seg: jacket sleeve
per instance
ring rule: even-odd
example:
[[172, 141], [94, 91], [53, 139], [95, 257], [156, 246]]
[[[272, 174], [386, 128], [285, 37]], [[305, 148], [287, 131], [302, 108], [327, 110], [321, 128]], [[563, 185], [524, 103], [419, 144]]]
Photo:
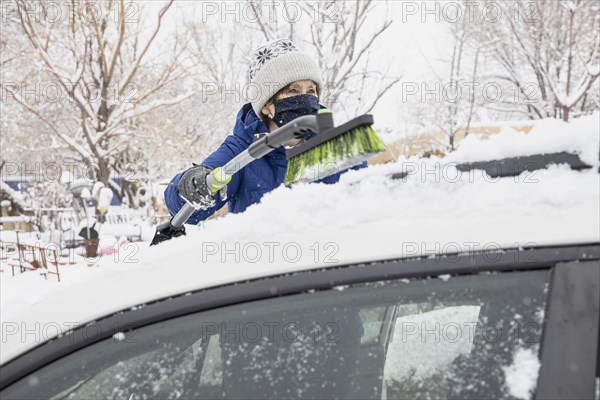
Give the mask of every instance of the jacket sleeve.
[[333, 184], [338, 182], [340, 178], [340, 176], [348, 171], [353, 170], [357, 170], [365, 168], [368, 166], [367, 161], [365, 161], [353, 167], [347, 169], [326, 177], [317, 181], [314, 182], [319, 183]]
[[[207, 157], [201, 164], [214, 169], [224, 165], [248, 147], [248, 143], [236, 136], [230, 134], [217, 150]], [[174, 177], [169, 184], [164, 193], [165, 202], [170, 214], [174, 216], [185, 203], [185, 201], [179, 194], [177, 187], [180, 179], [187, 170], [185, 170]], [[205, 220], [225, 205], [227, 200], [221, 200], [218, 194], [214, 195], [215, 205], [208, 209], [195, 211], [190, 217], [187, 222], [189, 224], [196, 224]], [[236, 197], [240, 182], [240, 174], [237, 173], [232, 176], [231, 182], [227, 185], [227, 199]]]

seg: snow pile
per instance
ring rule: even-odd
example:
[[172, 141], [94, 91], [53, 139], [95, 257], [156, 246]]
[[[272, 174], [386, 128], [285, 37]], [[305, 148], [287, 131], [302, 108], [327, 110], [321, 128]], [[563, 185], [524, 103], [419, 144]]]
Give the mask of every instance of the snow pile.
[[[116, 265], [115, 261], [119, 261], [119, 253], [106, 257], [101, 257], [97, 263], [88, 265], [83, 257], [71, 253], [69, 256], [62, 257], [61, 260], [72, 259], [74, 264], [59, 265], [60, 283], [55, 275], [49, 275], [46, 279], [35, 271], [30, 271], [20, 274], [19, 267], [15, 268], [15, 276], [12, 276], [12, 267], [4, 262], [0, 262], [0, 267], [3, 271], [0, 275], [0, 302], [1, 306], [0, 323], [11, 321], [23, 312], [30, 311], [44, 304], [44, 300], [53, 294], [66, 290], [75, 290], [79, 284], [92, 284], [94, 280], [109, 273], [110, 266]], [[87, 296], [77, 299], [73, 298], [61, 305], [67, 308], [71, 307], [76, 308], [78, 302], [84, 307], [90, 307]], [[125, 257], [121, 253], [121, 260]]]
[[537, 385], [537, 381], [540, 365], [540, 363], [534, 350], [530, 349], [518, 348], [513, 356], [513, 363], [509, 366], [503, 367], [508, 393], [512, 396], [519, 399], [526, 400], [530, 399]]
[[596, 112], [592, 115], [576, 119], [567, 123], [561, 120], [549, 119], [532, 122], [533, 128], [527, 135], [508, 126], [503, 127], [499, 134], [490, 136], [487, 140], [475, 135], [470, 135], [460, 142], [458, 150], [448, 156], [447, 161], [474, 161], [495, 160], [510, 157], [552, 153], [565, 151], [579, 154], [582, 161], [590, 165], [598, 167], [599, 163], [600, 137], [600, 112]]
[[[491, 179], [482, 172], [462, 173], [452, 168], [439, 168], [432, 162], [413, 165], [413, 172], [404, 180], [391, 180], [390, 175], [403, 170], [407, 165], [402, 163], [371, 167], [367, 170], [346, 173], [338, 185], [300, 184], [291, 189], [282, 187], [264, 196], [261, 204], [250, 207], [245, 213], [205, 223], [206, 232], [195, 239], [188, 237], [190, 245], [200, 239], [220, 242], [253, 241], [262, 238], [294, 243], [300, 239], [323, 243], [336, 242], [339, 247], [338, 255], [346, 255], [345, 259], [358, 257], [362, 254], [378, 254], [381, 258], [397, 256], [411, 249], [401, 245], [411, 243], [440, 243], [474, 241], [480, 243], [487, 240], [502, 243], [540, 240], [544, 237], [558, 239], [555, 227], [562, 226], [561, 239], [570, 242], [598, 237], [598, 174], [594, 171], [574, 172], [563, 166], [553, 167], [514, 179]], [[193, 250], [182, 242], [182, 249], [188, 252]]]

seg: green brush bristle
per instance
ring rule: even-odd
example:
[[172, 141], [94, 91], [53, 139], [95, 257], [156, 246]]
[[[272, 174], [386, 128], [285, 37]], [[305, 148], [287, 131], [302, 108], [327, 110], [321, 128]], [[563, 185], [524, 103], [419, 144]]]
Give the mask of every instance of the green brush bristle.
[[285, 181], [286, 186], [300, 181], [309, 182], [320, 179], [359, 164], [373, 155], [385, 150], [383, 143], [370, 125], [363, 125], [319, 145], [289, 160]]

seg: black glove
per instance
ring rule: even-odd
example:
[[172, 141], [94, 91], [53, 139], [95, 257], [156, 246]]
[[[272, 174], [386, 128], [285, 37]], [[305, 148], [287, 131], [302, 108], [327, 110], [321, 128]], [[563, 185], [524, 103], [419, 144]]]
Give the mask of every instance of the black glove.
[[[214, 195], [218, 190], [211, 190], [207, 184], [206, 179], [209, 174], [213, 172], [212, 168], [203, 165], [199, 165], [193, 167], [183, 174], [178, 184], [178, 191], [181, 196], [195, 207], [204, 209], [212, 207], [215, 205]], [[218, 192], [222, 200], [226, 200], [226, 183]]]

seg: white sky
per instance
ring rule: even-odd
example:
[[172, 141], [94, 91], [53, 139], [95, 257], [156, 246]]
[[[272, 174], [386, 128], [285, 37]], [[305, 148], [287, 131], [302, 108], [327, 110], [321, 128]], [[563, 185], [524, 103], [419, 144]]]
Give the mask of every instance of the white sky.
[[382, 99], [373, 112], [376, 121], [383, 126], [388, 126], [399, 128], [403, 126], [400, 114], [396, 111], [402, 107], [402, 82], [415, 82], [419, 83], [433, 78], [433, 68], [440, 73], [445, 65], [443, 59], [451, 45], [451, 41], [447, 33], [447, 24], [441, 20], [437, 23], [434, 15], [425, 15], [425, 22], [421, 21], [421, 9], [417, 10], [417, 15], [410, 15], [408, 5], [403, 3], [410, 3], [420, 7], [423, 2], [408, 2], [391, 0], [388, 15], [394, 20], [391, 26], [374, 46], [382, 57], [382, 63], [387, 58], [402, 76], [401, 82]]
[[[369, 29], [373, 29], [380, 25], [386, 16], [392, 19], [392, 25], [374, 44], [370, 68], [384, 70], [390, 67], [390, 74], [402, 75], [402, 80], [382, 98], [373, 112], [377, 125], [398, 128], [404, 126], [397, 109], [402, 108], [402, 82], [420, 82], [433, 79], [432, 67], [439, 71], [446, 65], [442, 60], [447, 53], [450, 42], [447, 32], [447, 23], [434, 14], [423, 14], [424, 6], [431, 10], [436, 6], [432, 1], [426, 7], [422, 1], [390, 0], [387, 6], [380, 0], [371, 17]], [[202, 19], [203, 11], [215, 4], [219, 11], [226, 7], [235, 7], [234, 1], [208, 1], [176, 0], [174, 7], [167, 15], [164, 32], [179, 27], [184, 16], [194, 15]], [[144, 7], [145, 11], [155, 15], [165, 1], [146, 1]], [[221, 13], [208, 19], [210, 23], [220, 22]], [[228, 15], [226, 24], [234, 22], [235, 16]], [[438, 2], [439, 9], [452, 0], [444, 0], [445, 2]], [[209, 7], [201, 3], [213, 3]], [[241, 0], [240, 5], [245, 5]]]

